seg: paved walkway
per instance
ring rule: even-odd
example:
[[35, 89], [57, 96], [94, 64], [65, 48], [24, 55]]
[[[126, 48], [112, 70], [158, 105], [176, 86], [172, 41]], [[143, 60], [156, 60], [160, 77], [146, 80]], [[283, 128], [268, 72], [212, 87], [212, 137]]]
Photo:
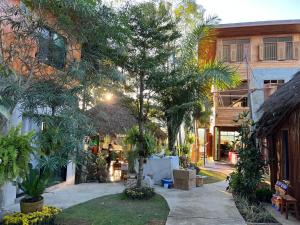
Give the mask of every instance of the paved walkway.
[[[167, 225], [194, 225], [245, 225], [244, 221], [236, 208], [231, 194], [227, 193], [225, 190], [227, 184], [224, 182], [219, 182], [217, 183], [204, 185], [203, 187], [195, 188], [190, 191], [185, 191], [173, 189], [166, 189], [156, 186], [156, 191], [166, 199], [170, 207], [170, 211], [167, 222]], [[110, 183], [106, 184], [92, 183], [87, 184], [69, 185], [63, 186], [50, 190], [43, 195], [46, 205], [50, 205], [62, 208], [67, 208], [80, 203], [99, 197], [106, 195], [119, 193], [123, 191], [124, 187], [122, 183]], [[19, 211], [19, 204], [14, 204], [6, 209], [10, 211]]]
[[207, 163], [206, 165], [201, 167], [200, 169], [202, 168], [204, 169], [211, 170], [224, 173], [224, 174], [228, 175], [233, 172], [234, 168], [234, 166], [227, 163], [219, 162], [210, 162], [212, 163]]
[[239, 225], [244, 225], [246, 224], [237, 209], [234, 202], [231, 194], [225, 191], [227, 185], [225, 181], [216, 183], [203, 185], [203, 187], [195, 188], [189, 191], [184, 191], [173, 189], [166, 189], [159, 187], [155, 190], [166, 199], [170, 207], [170, 211], [166, 225]]
[[[86, 184], [72, 185], [67, 185], [57, 188], [48, 190], [47, 193], [43, 194], [44, 198], [45, 205], [49, 205], [58, 207], [64, 209], [83, 202], [99, 197], [112, 194], [121, 193], [125, 187], [121, 184], [115, 183], [84, 183]], [[19, 211], [19, 203], [6, 208], [6, 210], [13, 211]]]

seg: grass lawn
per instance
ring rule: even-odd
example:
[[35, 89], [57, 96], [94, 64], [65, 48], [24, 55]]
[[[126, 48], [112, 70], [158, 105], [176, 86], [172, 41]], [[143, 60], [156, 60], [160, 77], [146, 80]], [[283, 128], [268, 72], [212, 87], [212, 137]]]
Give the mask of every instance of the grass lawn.
[[123, 194], [116, 194], [97, 198], [64, 210], [57, 218], [58, 224], [63, 225], [104, 225], [108, 224], [121, 225], [164, 225], [166, 221], [169, 212], [169, 208], [164, 198], [156, 194], [152, 199], [146, 200], [132, 200], [124, 199]]
[[201, 169], [199, 175], [206, 176], [207, 176], [204, 180], [204, 184], [216, 183], [217, 182], [225, 180], [227, 176], [224, 174], [223, 173], [214, 171]]

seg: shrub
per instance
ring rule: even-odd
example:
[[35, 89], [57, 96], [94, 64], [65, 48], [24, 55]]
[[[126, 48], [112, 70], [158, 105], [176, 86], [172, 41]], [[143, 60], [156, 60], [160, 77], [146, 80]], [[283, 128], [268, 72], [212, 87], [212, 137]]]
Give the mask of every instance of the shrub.
[[238, 147], [238, 152], [239, 156], [238, 161], [235, 167], [235, 171], [230, 175], [229, 184], [229, 188], [235, 193], [251, 199], [255, 199], [255, 192], [262, 179], [264, 162], [263, 162], [261, 153], [259, 149], [256, 145], [256, 140], [254, 134], [252, 130], [254, 123], [249, 117], [249, 112], [245, 112], [241, 114], [236, 122], [240, 125], [240, 135], [238, 140], [240, 143]]
[[274, 191], [273, 191], [269, 188], [259, 188], [261, 189], [257, 189], [255, 195], [256, 193], [256, 200], [262, 202], [266, 202], [270, 203], [272, 197], [274, 193]]
[[252, 202], [250, 202], [247, 198], [235, 195], [234, 197], [236, 205], [241, 214], [247, 223], [275, 223], [277, 222], [268, 211], [266, 211], [262, 204], [256, 204]]
[[132, 188], [127, 188], [124, 190], [124, 194], [127, 198], [135, 200], [136, 199], [142, 200], [143, 199], [149, 199], [153, 197], [155, 195], [154, 188], [147, 187], [143, 187], [137, 188], [139, 187], [134, 187]]
[[57, 214], [61, 213], [61, 209], [54, 207], [49, 206], [45, 206], [42, 211], [39, 212], [35, 212], [27, 214], [21, 213], [14, 213], [10, 215], [4, 216], [3, 223], [5, 225], [54, 225], [55, 223], [54, 221]]

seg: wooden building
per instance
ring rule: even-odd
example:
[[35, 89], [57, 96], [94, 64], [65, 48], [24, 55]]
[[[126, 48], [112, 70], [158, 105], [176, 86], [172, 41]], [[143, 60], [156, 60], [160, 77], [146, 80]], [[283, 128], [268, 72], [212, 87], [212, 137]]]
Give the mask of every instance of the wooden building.
[[257, 131], [258, 137], [262, 139], [262, 143], [266, 144], [268, 152], [268, 158], [270, 163], [271, 175], [271, 182], [273, 187], [277, 180], [286, 180], [290, 181], [289, 193], [299, 201], [300, 199], [300, 73], [298, 71], [290, 81], [283, 85], [272, 95], [268, 99], [261, 107], [259, 111], [263, 111], [263, 115], [257, 124]]

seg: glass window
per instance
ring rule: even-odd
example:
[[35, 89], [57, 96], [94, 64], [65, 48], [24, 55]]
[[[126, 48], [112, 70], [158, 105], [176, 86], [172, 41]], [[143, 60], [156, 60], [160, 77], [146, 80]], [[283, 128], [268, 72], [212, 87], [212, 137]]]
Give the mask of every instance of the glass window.
[[39, 31], [39, 48], [37, 56], [41, 62], [54, 67], [58, 69], [62, 69], [65, 65], [66, 51], [66, 43], [65, 38], [58, 34], [47, 28], [41, 28]]

